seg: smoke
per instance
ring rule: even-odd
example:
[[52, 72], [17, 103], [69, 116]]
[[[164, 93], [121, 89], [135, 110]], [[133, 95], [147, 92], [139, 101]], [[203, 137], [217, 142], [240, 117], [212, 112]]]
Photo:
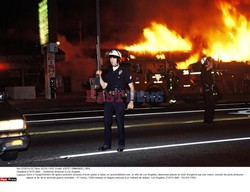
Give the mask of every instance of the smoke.
[[250, 19], [250, 0], [232, 0], [232, 3], [237, 9], [238, 10], [245, 16], [249, 19]]
[[71, 88], [73, 92], [79, 92], [83, 91], [84, 86], [86, 85], [90, 77], [93, 77], [95, 73], [96, 67], [96, 61], [93, 56], [85, 54], [84, 55], [83, 49], [81, 49], [80, 45], [70, 43], [65, 37], [66, 36], [58, 35], [58, 39], [60, 43], [60, 44], [59, 48], [63, 50], [65, 53], [65, 57], [66, 57], [64, 62], [58, 62], [56, 67], [57, 69], [57, 75], [64, 77], [70, 77], [71, 79]]
[[[190, 36], [190, 32], [194, 36], [193, 39], [200, 35], [202, 29], [206, 29], [210, 26], [215, 26], [219, 25], [217, 17], [220, 13], [217, 8], [215, 0], [210, 1], [204, 0], [154, 0], [134, 1], [130, 0], [122, 4], [117, 8], [113, 6], [109, 6], [103, 7], [102, 23], [102, 30], [107, 38], [101, 38], [104, 42], [112, 40], [117, 44], [126, 42], [126, 44], [135, 43], [141, 36], [142, 32], [145, 27], [149, 26], [152, 21], [166, 24], [169, 28], [177, 32], [184, 37], [186, 36]], [[123, 9], [119, 9], [119, 7], [123, 7]]]
[[130, 45], [143, 40], [143, 29], [149, 26], [152, 21], [160, 23], [166, 24], [169, 29], [175, 31], [183, 37], [190, 39], [193, 43], [193, 51], [204, 49], [206, 49], [208, 45], [207, 39], [213, 34], [219, 33], [219, 31], [223, 31], [224, 24], [222, 18], [222, 13], [219, 6], [221, 2], [226, 2], [235, 6], [237, 10], [248, 18], [250, 18], [250, 0], [209, 0], [211, 1], [203, 0], [149, 0], [137, 1], [129, 0], [125, 1], [121, 0], [119, 2], [111, 4], [112, 0], [105, 0], [106, 4], [102, 6], [101, 22], [102, 40], [104, 46], [116, 46], [120, 44]]
[[141, 28], [138, 25], [139, 21], [138, 23], [137, 8], [134, 0], [128, 0], [124, 1], [124, 0], [119, 1], [109, 0], [100, 1], [100, 15], [101, 33], [101, 37], [102, 47], [110, 49], [110, 48], [115, 47], [120, 43], [124, 42], [131, 43], [138, 38], [141, 32]]
[[[100, 10], [101, 44], [102, 48], [110, 49], [116, 47], [120, 44], [130, 45], [142, 40], [143, 29], [151, 25], [152, 20], [153, 21], [167, 25], [170, 30], [174, 30], [184, 38], [187, 37], [196, 44], [194, 49], [199, 49], [203, 46], [206, 46], [206, 36], [201, 32], [205, 30], [209, 33], [213, 33], [222, 26], [221, 14], [222, 14], [217, 5], [221, 2], [227, 2], [233, 5], [244, 15], [250, 16], [250, 0], [168, 0], [142, 0], [138, 1], [132, 0], [100, 0]], [[71, 2], [63, 0], [57, 2], [62, 7], [59, 10], [59, 18], [64, 25], [59, 25], [59, 32], [61, 27], [61, 33], [67, 35], [67, 38], [72, 42], [74, 41], [69, 36], [78, 36], [79, 28], [79, 21], [82, 20], [82, 29], [83, 39], [85, 40], [90, 38], [95, 39], [96, 33], [96, 24], [95, 1], [91, 0], [86, 0], [82, 1], [72, 0]]]

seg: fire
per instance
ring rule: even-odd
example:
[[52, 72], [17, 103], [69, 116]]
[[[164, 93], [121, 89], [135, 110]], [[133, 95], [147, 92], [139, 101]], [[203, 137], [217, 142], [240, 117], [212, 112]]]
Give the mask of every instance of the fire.
[[209, 48], [203, 50], [203, 53], [209, 55], [218, 60], [229, 61], [235, 60], [236, 61], [246, 61], [250, 60], [250, 23], [245, 16], [239, 13], [234, 6], [227, 3], [221, 3], [219, 6], [222, 12], [223, 20], [224, 24], [223, 29], [218, 31], [209, 37], [208, 42]]
[[160, 60], [160, 59], [164, 59], [162, 60], [166, 59], [166, 58], [164, 54], [160, 54], [156, 55], [156, 58]]
[[143, 53], [157, 54], [158, 53], [170, 51], [189, 51], [192, 49], [192, 45], [190, 41], [187, 39], [183, 39], [179, 34], [174, 31], [169, 30], [166, 25], [155, 23], [157, 22], [151, 22], [151, 27], [147, 28], [144, 29], [143, 33], [144, 37], [144, 41], [140, 42], [140, 43], [128, 46], [124, 45], [120, 45], [119, 48], [122, 48], [132, 52]]
[[193, 55], [186, 60], [187, 61], [181, 62], [177, 62], [177, 69], [187, 69], [190, 64], [197, 62], [199, 58], [199, 54], [195, 54]]
[[[190, 57], [185, 61], [177, 63], [177, 68], [182, 69], [187, 68], [189, 64], [197, 62], [203, 54], [204, 55], [211, 56], [213, 59], [228, 62], [233, 61], [237, 61], [241, 62], [250, 61], [250, 22], [247, 17], [237, 10], [234, 4], [231, 4], [227, 1], [221, 0], [217, 5], [217, 9], [221, 12], [221, 16], [216, 16], [216, 26], [209, 25], [198, 33], [192, 34], [192, 30], [187, 33], [185, 38], [184, 38], [174, 30], [170, 30], [165, 24], [161, 24], [156, 22], [152, 22], [150, 27], [145, 28], [143, 32], [143, 40], [137, 44], [129, 45], [121, 45], [117, 48], [125, 49], [136, 54], [150, 54], [154, 55], [159, 59], [163, 59], [167, 58], [168, 52], [186, 52], [190, 53]], [[202, 42], [195, 42], [195, 37], [202, 37]], [[196, 27], [195, 23], [193, 23], [192, 27]], [[211, 14], [211, 21], [213, 18]], [[161, 56], [165, 54], [165, 57]]]

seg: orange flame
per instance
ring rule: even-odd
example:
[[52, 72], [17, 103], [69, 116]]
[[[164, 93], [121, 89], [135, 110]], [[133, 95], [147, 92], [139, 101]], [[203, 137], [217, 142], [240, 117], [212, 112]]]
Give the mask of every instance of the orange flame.
[[187, 69], [190, 64], [197, 62], [200, 56], [198, 53], [196, 54], [195, 54], [189, 57], [186, 61], [182, 62], [177, 62], [177, 69]]
[[171, 51], [189, 51], [192, 49], [192, 45], [190, 41], [187, 39], [183, 39], [179, 34], [174, 31], [169, 30], [166, 25], [155, 23], [157, 22], [152, 22], [150, 28], [145, 28], [143, 32], [143, 34], [145, 39], [144, 41], [137, 44], [131, 45], [130, 46], [122, 45], [121, 45], [117, 47], [122, 48], [132, 52], [143, 53], [158, 54], [156, 53]]
[[136, 44], [128, 46], [129, 45], [121, 45], [117, 47], [139, 54], [144, 53], [155, 55], [159, 59], [163, 59], [162, 54], [164, 52], [182, 51], [184, 52], [188, 51], [193, 54], [185, 61], [177, 63], [177, 68], [182, 69], [187, 68], [189, 64], [194, 63], [198, 61], [201, 55], [206, 55], [210, 56], [216, 60], [229, 61], [250, 61], [250, 21], [247, 20], [247, 17], [242, 14], [236, 9], [234, 5], [227, 2], [220, 2], [217, 6], [221, 13], [221, 26], [209, 26], [209, 28], [202, 31], [197, 35], [202, 35], [206, 47], [202, 47], [198, 50], [192, 50], [195, 46], [195, 42], [192, 42], [188, 39], [194, 39], [195, 35], [190, 33], [187, 38], [182, 38], [177, 32], [168, 29], [166, 25], [153, 22], [151, 23], [151, 27], [145, 28], [143, 33], [144, 37], [144, 40]]
[[250, 23], [245, 16], [237, 12], [236, 8], [234, 6], [227, 3], [220, 3], [219, 6], [222, 12], [223, 16], [223, 21], [224, 23], [223, 30], [220, 30], [210, 36], [208, 40], [208, 49], [204, 49], [203, 52], [204, 54], [209, 55], [218, 60], [229, 61], [235, 60], [236, 61], [246, 61], [250, 60]]

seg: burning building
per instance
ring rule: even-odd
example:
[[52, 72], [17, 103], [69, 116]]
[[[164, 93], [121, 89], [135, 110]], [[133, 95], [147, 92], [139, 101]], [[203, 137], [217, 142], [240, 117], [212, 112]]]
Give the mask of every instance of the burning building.
[[[189, 64], [197, 62], [202, 55], [208, 55], [218, 61], [220, 60], [225, 62], [234, 61], [245, 62], [250, 60], [250, 16], [246, 9], [250, 7], [250, 1], [239, 1], [234, 0], [230, 1], [224, 0], [219, 1], [177, 1], [182, 5], [178, 5], [172, 1], [167, 1], [160, 4], [159, 12], [165, 8], [165, 12], [161, 12], [161, 16], [152, 21], [143, 29], [143, 34], [134, 43], [129, 45], [124, 43], [118, 45], [118, 48], [125, 49], [137, 55], [145, 54], [156, 55], [162, 55], [161, 59], [173, 52], [182, 52], [189, 53], [189, 57], [181, 62], [177, 62], [179, 70], [187, 68]], [[154, 2], [158, 8], [157, 3], [159, 1]]]

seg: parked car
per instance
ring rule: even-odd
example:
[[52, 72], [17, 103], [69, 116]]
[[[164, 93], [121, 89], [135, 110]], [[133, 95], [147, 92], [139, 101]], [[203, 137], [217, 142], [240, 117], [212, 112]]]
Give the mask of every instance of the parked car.
[[26, 131], [26, 122], [25, 118], [21, 112], [9, 104], [7, 100], [7, 94], [3, 92], [0, 92], [0, 158], [5, 161], [9, 161], [17, 159], [18, 153], [20, 151], [28, 149], [28, 148], [30, 141], [30, 136]]

